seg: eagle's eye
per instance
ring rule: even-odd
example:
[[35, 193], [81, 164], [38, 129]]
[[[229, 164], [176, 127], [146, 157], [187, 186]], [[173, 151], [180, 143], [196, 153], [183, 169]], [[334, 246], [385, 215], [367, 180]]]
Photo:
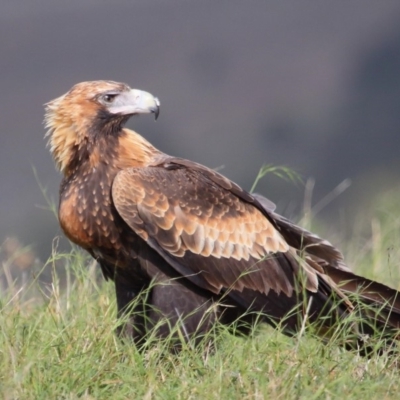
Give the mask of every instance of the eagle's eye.
[[117, 94], [106, 94], [102, 96], [102, 99], [104, 103], [110, 104], [114, 101], [117, 96]]

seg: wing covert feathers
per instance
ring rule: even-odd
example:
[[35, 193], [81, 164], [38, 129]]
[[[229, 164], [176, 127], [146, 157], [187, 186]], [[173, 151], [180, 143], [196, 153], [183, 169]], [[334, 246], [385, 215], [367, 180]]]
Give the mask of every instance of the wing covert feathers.
[[[245, 287], [265, 293], [272, 289], [278, 293], [282, 292], [289, 296], [293, 294], [293, 284], [292, 277], [296, 262], [289, 250], [289, 246], [270, 220], [257, 208], [231, 192], [226, 183], [222, 187], [199, 171], [193, 170], [185, 167], [170, 168], [158, 167], [132, 168], [119, 172], [114, 181], [112, 191], [113, 201], [118, 212], [125, 221], [142, 239], [152, 243], [160, 253], [166, 254], [195, 274], [201, 273], [216, 294], [223, 288], [233, 288], [241, 291]], [[307, 289], [317, 291], [316, 272], [309, 268], [305, 272]]]

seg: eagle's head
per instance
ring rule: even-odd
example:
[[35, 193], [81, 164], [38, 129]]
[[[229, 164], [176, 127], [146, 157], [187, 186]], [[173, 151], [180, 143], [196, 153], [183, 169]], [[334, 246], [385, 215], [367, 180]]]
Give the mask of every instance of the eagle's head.
[[95, 143], [99, 138], [107, 136], [118, 136], [122, 129], [124, 123], [133, 115], [145, 113], [154, 113], [157, 119], [159, 112], [160, 104], [157, 98], [147, 92], [130, 88], [127, 84], [110, 81], [90, 81], [76, 84], [65, 94], [53, 100], [46, 104], [45, 125], [48, 130], [46, 134], [49, 139], [49, 146], [57, 166], [63, 173], [77, 150]]

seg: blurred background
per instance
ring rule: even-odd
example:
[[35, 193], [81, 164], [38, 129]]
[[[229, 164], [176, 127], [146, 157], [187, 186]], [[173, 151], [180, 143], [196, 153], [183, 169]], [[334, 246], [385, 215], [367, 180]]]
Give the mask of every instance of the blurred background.
[[86, 80], [109, 79], [124, 82], [157, 95], [161, 101], [161, 114], [158, 122], [146, 117], [134, 118], [128, 124], [165, 152], [197, 161], [220, 171], [249, 190], [263, 164], [285, 165], [303, 176], [303, 183], [295, 185], [270, 175], [260, 182], [256, 190], [277, 203], [279, 212], [297, 220], [307, 211], [314, 210], [325, 226], [343, 235], [355, 216], [373, 207], [375, 197], [400, 187], [400, 2], [396, 0], [371, 0], [336, 2], [238, 0], [72, 0], [61, 2], [46, 0], [19, 0], [0, 4], [0, 239], [3, 255], [19, 246], [31, 245], [28, 255], [19, 262], [22, 268], [38, 259], [46, 260], [51, 252], [53, 238], [61, 234], [56, 217], [49, 209], [48, 198], [57, 204], [60, 176], [55, 169], [44, 139], [43, 104], [69, 90], [73, 84]]

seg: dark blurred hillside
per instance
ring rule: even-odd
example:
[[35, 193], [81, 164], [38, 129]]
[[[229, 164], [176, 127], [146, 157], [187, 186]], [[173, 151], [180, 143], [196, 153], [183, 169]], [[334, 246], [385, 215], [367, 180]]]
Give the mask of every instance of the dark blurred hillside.
[[399, 185], [400, 158], [399, 153], [400, 145], [400, 30], [395, 34], [363, 56], [355, 66], [351, 83], [349, 87], [349, 96], [339, 107], [337, 112], [341, 117], [336, 119], [334, 127], [335, 133], [330, 134], [327, 144], [327, 154], [326, 168], [323, 173], [328, 173], [334, 178], [338, 180], [350, 175], [355, 176], [361, 172], [367, 175], [381, 168], [395, 173]]
[[[368, 198], [375, 190], [399, 184], [400, 108], [400, 1], [383, 1], [313, 2], [293, 0], [275, 2], [257, 1], [169, 0], [112, 1], [74, 0], [58, 3], [48, 0], [20, 1], [0, 5], [0, 189], [0, 244], [6, 236], [14, 235], [35, 246], [42, 258], [50, 253], [52, 238], [60, 233], [54, 216], [42, 207], [47, 204], [34, 177], [33, 168], [50, 196], [56, 199], [60, 177], [55, 170], [43, 138], [43, 103], [64, 93], [75, 83], [83, 80], [110, 79], [123, 81], [156, 94], [162, 102], [161, 117], [156, 123], [149, 118], [134, 119], [128, 124], [164, 151], [201, 162], [211, 167], [225, 166], [222, 172], [248, 189], [259, 169], [265, 163], [291, 166], [305, 178], [316, 177], [315, 202], [323, 197], [344, 179], [350, 178], [353, 184], [340, 199], [325, 209], [325, 214], [336, 216], [335, 204], [349, 208], [351, 199]], [[272, 178], [263, 182], [258, 189], [280, 205], [280, 211], [300, 210], [304, 190]]]

